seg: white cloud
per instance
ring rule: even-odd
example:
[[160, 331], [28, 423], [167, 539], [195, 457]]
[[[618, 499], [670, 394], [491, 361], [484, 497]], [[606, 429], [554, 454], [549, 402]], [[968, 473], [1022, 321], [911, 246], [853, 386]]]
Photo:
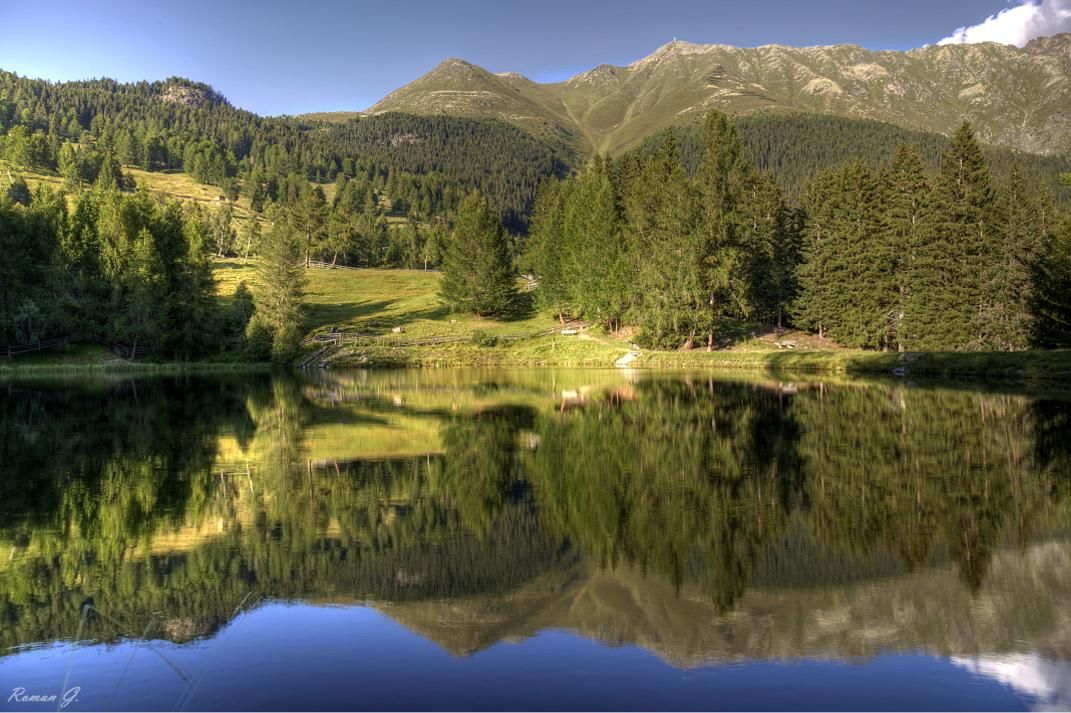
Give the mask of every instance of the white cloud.
[[953, 664], [966, 669], [977, 675], [991, 679], [1011, 688], [1020, 694], [1032, 699], [1033, 709], [1037, 711], [1071, 711], [1071, 664], [1045, 660], [1036, 654], [983, 655], [971, 658], [965, 657], [954, 657], [950, 659]]
[[950, 36], [940, 41], [940, 45], [986, 42], [994, 42], [1022, 47], [1034, 38], [1065, 32], [1071, 32], [1071, 0], [1020, 0], [1020, 4], [1005, 9], [978, 24], [959, 28]]

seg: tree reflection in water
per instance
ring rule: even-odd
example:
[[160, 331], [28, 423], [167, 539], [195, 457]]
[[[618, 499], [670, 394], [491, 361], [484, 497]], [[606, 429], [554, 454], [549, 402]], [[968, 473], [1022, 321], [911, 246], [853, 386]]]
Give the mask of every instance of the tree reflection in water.
[[[185, 641], [213, 633], [239, 610], [266, 599], [370, 603], [459, 654], [547, 627], [571, 628], [602, 639], [635, 641], [681, 664], [716, 657], [871, 653], [879, 648], [930, 649], [965, 655], [1048, 648], [1049, 655], [1069, 659], [1066, 602], [1071, 599], [1071, 550], [1068, 545], [1071, 426], [1066, 402], [1014, 394], [898, 385], [745, 383], [700, 376], [650, 375], [628, 381], [618, 372], [355, 373], [304, 381], [275, 377], [10, 385], [0, 400], [0, 448], [8, 460], [0, 486], [0, 542], [10, 554], [0, 566], [0, 644], [6, 648], [74, 636], [106, 641], [138, 635]], [[82, 622], [87, 599], [102, 612]], [[982, 618], [973, 602], [999, 614]]]

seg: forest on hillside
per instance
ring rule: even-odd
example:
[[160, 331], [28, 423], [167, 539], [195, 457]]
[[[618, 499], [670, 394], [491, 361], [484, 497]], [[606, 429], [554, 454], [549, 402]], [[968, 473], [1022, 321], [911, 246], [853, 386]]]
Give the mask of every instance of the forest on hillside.
[[668, 349], [725, 346], [726, 325], [739, 321], [805, 328], [851, 347], [905, 351], [1012, 350], [1071, 345], [1071, 218], [1059, 215], [1049, 194], [1014, 165], [1006, 178], [998, 181], [969, 124], [957, 131], [933, 172], [915, 147], [903, 144], [892, 159], [874, 168], [859, 158], [816, 174], [807, 184], [799, 209], [786, 202], [775, 173], [759, 171], [735, 125], [726, 116], [711, 111], [700, 130], [701, 159], [687, 172], [672, 133], [652, 152], [639, 151], [614, 160], [597, 157], [571, 179], [547, 182], [539, 196], [523, 263], [537, 275], [539, 302], [559, 313], [602, 323], [609, 331], [635, 325], [640, 344]]
[[394, 213], [425, 219], [450, 212], [464, 193], [476, 188], [489, 198], [507, 223], [520, 230], [540, 181], [546, 176], [563, 174], [571, 157], [563, 157], [522, 130], [500, 122], [449, 117], [419, 117], [391, 114], [361, 118], [339, 125], [282, 117], [263, 117], [235, 108], [209, 86], [174, 77], [162, 82], [118, 83], [107, 79], [60, 83], [29, 79], [0, 70], [0, 155], [19, 167], [54, 172], [71, 181], [94, 183], [105, 162], [153, 171], [184, 170], [199, 182], [219, 186], [222, 194], [232, 199], [244, 194], [258, 210], [267, 202], [288, 202], [288, 186], [295, 182], [332, 183], [340, 176], [366, 181], [393, 202]]
[[[0, 344], [22, 344], [59, 335], [153, 347], [166, 357], [213, 353], [241, 345], [250, 358], [291, 358], [303, 334], [303, 269], [318, 261], [352, 266], [444, 269], [442, 300], [453, 308], [494, 317], [516, 310], [513, 280], [520, 271], [532, 273], [541, 307], [618, 331], [628, 326], [642, 345], [668, 349], [727, 346], [733, 324], [762, 324], [808, 329], [845, 346], [887, 350], [1014, 350], [1071, 345], [1071, 221], [1060, 213], [1071, 187], [1058, 181], [1068, 161], [981, 147], [968, 125], [948, 139], [872, 122], [803, 115], [771, 115], [732, 120], [713, 111], [701, 125], [662, 132], [635, 151], [616, 157], [563, 157], [515, 127], [487, 120], [383, 115], [334, 124], [262, 117], [235, 108], [209, 87], [180, 79], [128, 85], [105, 80], [54, 84], [0, 72], [0, 155], [10, 166], [55, 174], [63, 188], [30, 187], [13, 174], [0, 202], [0, 249], [10, 258], [0, 268]], [[213, 208], [163, 201], [137, 189], [128, 166], [153, 171], [181, 170], [224, 191]], [[245, 285], [225, 308], [214, 299], [210, 259], [223, 256], [256, 257], [261, 289]], [[234, 216], [239, 196], [253, 215], [242, 222]]]
[[[861, 161], [873, 169], [892, 159], [900, 146], [907, 145], [914, 147], [928, 171], [936, 171], [950, 144], [950, 137], [905, 128], [882, 122], [825, 115], [796, 113], [771, 113], [740, 117], [735, 120], [741, 138], [757, 168], [772, 175], [790, 205], [798, 205], [808, 184], [815, 174], [853, 160]], [[1058, 205], [1064, 206], [1071, 202], [1071, 187], [1059, 181], [1061, 174], [1071, 171], [1071, 157], [1031, 154], [993, 146], [982, 146], [983, 151], [995, 177], [1006, 178], [1016, 167], [1032, 185], [1038, 185], [1051, 192]], [[658, 133], [648, 138], [639, 150], [646, 154], [654, 154], [669, 133], [673, 136], [679, 156], [688, 175], [693, 175], [700, 165], [705, 148], [701, 138], [701, 123], [694, 123]]]

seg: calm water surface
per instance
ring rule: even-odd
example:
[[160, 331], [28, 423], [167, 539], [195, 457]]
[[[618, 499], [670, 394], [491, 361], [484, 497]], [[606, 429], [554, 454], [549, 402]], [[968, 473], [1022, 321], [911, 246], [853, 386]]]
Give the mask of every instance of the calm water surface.
[[1066, 392], [891, 383], [801, 382], [621, 371], [449, 370], [331, 373], [296, 379], [275, 377], [21, 382], [0, 385], [0, 710], [64, 710], [357, 709], [1067, 709], [1071, 704], [1071, 407]]

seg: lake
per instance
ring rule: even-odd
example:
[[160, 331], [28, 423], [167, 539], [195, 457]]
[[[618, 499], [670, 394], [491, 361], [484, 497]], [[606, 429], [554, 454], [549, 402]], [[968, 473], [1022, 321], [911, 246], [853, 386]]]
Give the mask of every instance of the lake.
[[1071, 389], [1040, 391], [1008, 385], [925, 384], [609, 370], [484, 370], [322, 372], [302, 377], [96, 378], [0, 383], [0, 710], [422, 709], [441, 710], [822, 709], [1020, 710], [1069, 708], [1071, 699]]

